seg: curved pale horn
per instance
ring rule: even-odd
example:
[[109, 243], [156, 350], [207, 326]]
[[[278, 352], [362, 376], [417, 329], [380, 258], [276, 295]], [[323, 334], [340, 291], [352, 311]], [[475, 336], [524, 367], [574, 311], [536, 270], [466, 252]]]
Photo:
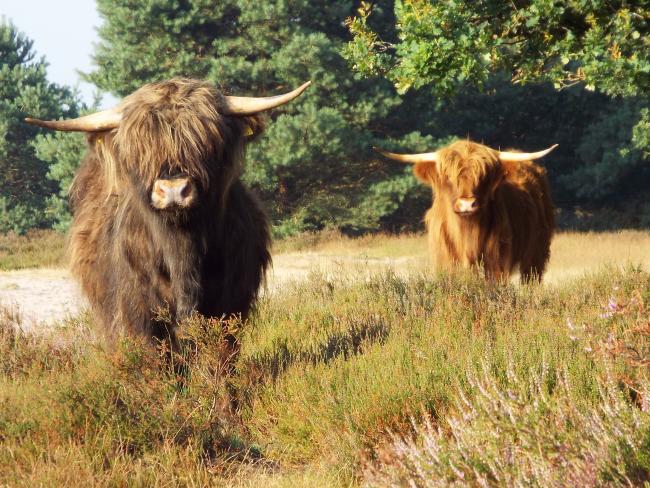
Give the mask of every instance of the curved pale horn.
[[516, 162], [528, 161], [538, 159], [545, 156], [556, 148], [559, 144], [554, 144], [554, 145], [544, 150], [532, 153], [506, 152], [499, 151], [499, 157], [501, 161]]
[[438, 156], [437, 152], [424, 153], [416, 154], [399, 154], [386, 151], [376, 147], [373, 147], [374, 150], [387, 158], [406, 163], [414, 164], [421, 163], [433, 162], [437, 162]]
[[48, 121], [30, 118], [26, 118], [24, 122], [46, 128], [61, 131], [69, 131], [98, 132], [113, 129], [119, 126], [121, 119], [121, 113], [115, 108], [113, 108], [73, 119], [65, 120]]
[[246, 97], [228, 96], [224, 97], [227, 105], [222, 110], [223, 114], [238, 115], [251, 115], [271, 109], [287, 103], [297, 97], [304, 92], [311, 83], [310, 80], [293, 91], [280, 95], [268, 97]]

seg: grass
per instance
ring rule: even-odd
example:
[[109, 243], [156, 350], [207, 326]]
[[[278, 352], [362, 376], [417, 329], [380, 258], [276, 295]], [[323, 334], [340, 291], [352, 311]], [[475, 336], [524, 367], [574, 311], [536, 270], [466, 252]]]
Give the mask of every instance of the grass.
[[421, 234], [370, 234], [360, 237], [348, 237], [336, 231], [322, 231], [322, 232], [302, 234], [275, 242], [273, 248], [274, 254], [309, 253], [328, 255], [377, 258], [388, 258], [426, 256], [426, 237]]
[[613, 232], [565, 232], [557, 234], [552, 243], [551, 250], [551, 259], [546, 277], [547, 281], [556, 281], [563, 278], [578, 277], [587, 270], [594, 270], [604, 266], [619, 265], [629, 263], [643, 266], [650, 270], [650, 232], [646, 231], [624, 230]]
[[0, 234], [0, 270], [4, 271], [18, 269], [42, 267], [59, 267], [64, 265], [64, 259], [65, 235], [55, 231], [37, 230], [39, 231], [31, 231], [25, 235], [7, 234]]
[[[553, 240], [547, 280], [555, 281], [568, 277], [577, 277], [585, 271], [598, 268], [605, 265], [628, 263], [641, 264], [650, 268], [650, 231], [625, 230], [613, 232], [559, 232]], [[317, 256], [325, 259], [348, 258], [360, 260], [369, 259], [405, 259], [419, 263], [427, 260], [427, 247], [426, 236], [422, 234], [374, 234], [352, 239], [332, 230], [318, 233], [307, 233], [275, 242], [272, 248], [277, 261], [291, 263], [307, 256]], [[44, 267], [60, 267], [65, 265], [64, 252], [65, 235], [52, 231], [34, 231], [24, 236], [0, 235], [0, 271]], [[308, 261], [304, 266], [310, 266], [313, 261]]]
[[[576, 232], [566, 231], [557, 233], [552, 243], [550, 267], [551, 272], [566, 270], [580, 270], [596, 268], [603, 265], [629, 262], [650, 265], [650, 255], [647, 251], [650, 246], [650, 231], [623, 230], [608, 232]], [[304, 234], [282, 240], [274, 244], [274, 254], [301, 253], [310, 253], [326, 255], [379, 258], [420, 258], [427, 256], [427, 240], [424, 234], [402, 234], [398, 235], [380, 234], [372, 234], [358, 238], [350, 238], [335, 232], [321, 232]]]
[[[650, 482], [650, 402], [647, 365], [650, 360], [650, 274], [637, 266], [608, 269], [550, 286], [491, 285], [471, 274], [437, 277], [423, 273], [402, 277], [387, 271], [362, 280], [344, 272], [335, 278], [312, 274], [310, 278], [264, 297], [255, 316], [241, 327], [242, 348], [233, 377], [224, 379], [224, 347], [220, 323], [193, 317], [182, 328], [186, 346], [171, 368], [164, 353], [130, 340], [108, 350], [94, 340], [87, 315], [65, 323], [53, 335], [25, 336], [9, 325], [18, 318], [0, 314], [0, 486], [30, 486], [74, 484], [98, 486], [398, 486], [479, 485], [550, 486], [571, 479], [584, 486]], [[233, 415], [228, 407], [231, 391], [236, 391], [240, 410]]]
[[[572, 386], [563, 374], [553, 379], [554, 389], [549, 391], [548, 371], [542, 365], [525, 375], [509, 374], [507, 384], [502, 385], [488, 369], [470, 382], [474, 392], [471, 399], [463, 395], [457, 402], [455, 413], [446, 418], [442, 425], [429, 421], [414, 426], [414, 434], [408, 437], [395, 435], [379, 466], [372, 466], [366, 475], [367, 486], [404, 486], [441, 487], [453, 484], [551, 487], [617, 485], [638, 486], [648, 479], [648, 417], [628, 402], [613, 382], [602, 384], [598, 401], [592, 410], [579, 408], [572, 397]], [[648, 384], [644, 381], [643, 390], [648, 393]]]

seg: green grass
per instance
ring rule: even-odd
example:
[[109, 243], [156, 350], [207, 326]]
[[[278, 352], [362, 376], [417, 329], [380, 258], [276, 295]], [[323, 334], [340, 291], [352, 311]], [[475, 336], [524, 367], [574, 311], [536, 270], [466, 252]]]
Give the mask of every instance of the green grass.
[[4, 271], [9, 270], [42, 267], [59, 267], [64, 265], [64, 259], [65, 235], [55, 231], [43, 231], [32, 231], [23, 236], [12, 234], [0, 234], [0, 270]]
[[[194, 318], [183, 326], [186, 348], [172, 368], [163, 360], [164, 354], [129, 340], [109, 350], [95, 342], [86, 316], [67, 323], [51, 337], [16, 334], [8, 317], [0, 316], [0, 485], [29, 486], [74, 484], [100, 486], [343, 486], [402, 486], [412, 479], [416, 486], [438, 486], [453, 482], [475, 486], [482, 480], [490, 484], [551, 485], [558, 474], [572, 472], [586, 486], [650, 480], [650, 430], [647, 364], [650, 357], [650, 274], [635, 268], [619, 271], [612, 268], [555, 286], [520, 287], [489, 284], [473, 275], [432, 277], [423, 273], [406, 279], [387, 273], [360, 282], [347, 275], [331, 281], [319, 276], [264, 297], [255, 316], [242, 327], [242, 349], [233, 378], [223, 377], [224, 346], [218, 322]], [[228, 412], [228, 392], [237, 391], [240, 410], [236, 416]], [[438, 483], [420, 477], [422, 460]], [[515, 445], [518, 463], [508, 462]]]

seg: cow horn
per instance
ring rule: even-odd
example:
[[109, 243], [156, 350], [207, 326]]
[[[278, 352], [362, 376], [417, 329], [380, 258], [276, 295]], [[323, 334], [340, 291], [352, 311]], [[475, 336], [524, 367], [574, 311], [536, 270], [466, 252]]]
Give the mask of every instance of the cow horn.
[[556, 148], [559, 144], [554, 144], [554, 145], [544, 150], [532, 153], [506, 152], [499, 151], [499, 157], [501, 161], [516, 162], [528, 161], [538, 159], [545, 156]]
[[437, 162], [438, 156], [437, 152], [424, 153], [416, 154], [400, 154], [388, 152], [376, 147], [373, 147], [374, 150], [387, 158], [406, 163], [416, 164], [417, 163], [426, 163]]
[[[42, 127], [62, 131], [98, 132], [117, 128], [121, 120], [121, 113], [117, 108], [113, 108], [74, 119], [66, 120], [49, 121], [30, 118], [26, 118], [24, 122]], [[289, 102], [304, 92], [312, 81], [308, 81], [296, 89], [286, 94], [269, 97], [243, 97], [229, 96], [225, 97], [227, 107], [222, 111], [226, 114], [239, 115], [250, 115], [274, 108]]]
[[224, 97], [227, 105], [222, 109], [223, 114], [238, 115], [251, 115], [271, 109], [287, 103], [297, 97], [306, 90], [312, 81], [308, 81], [293, 91], [280, 95], [268, 97], [248, 97], [228, 96]]
[[99, 132], [117, 128], [120, 123], [122, 113], [116, 108], [106, 110], [73, 119], [50, 121], [28, 118], [24, 119], [27, 123], [41, 127], [62, 131]]

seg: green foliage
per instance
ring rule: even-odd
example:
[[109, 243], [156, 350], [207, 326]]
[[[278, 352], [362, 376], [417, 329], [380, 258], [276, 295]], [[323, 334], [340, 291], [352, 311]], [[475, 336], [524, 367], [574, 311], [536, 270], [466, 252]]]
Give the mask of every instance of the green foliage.
[[633, 134], [632, 141], [636, 149], [643, 150], [643, 156], [647, 158], [650, 154], [650, 108], [644, 108], [640, 110], [640, 118], [637, 124], [633, 128]]
[[49, 197], [57, 191], [55, 183], [47, 178], [48, 168], [47, 163], [37, 155], [34, 146], [37, 136], [43, 130], [23, 123], [26, 116], [48, 119], [77, 116], [78, 97], [67, 88], [47, 82], [46, 64], [43, 59], [35, 59], [31, 41], [11, 24], [2, 22], [0, 26], [0, 232], [23, 232], [32, 227], [45, 227], [51, 225], [55, 217], [48, 211]]
[[[403, 167], [382, 160], [369, 149], [383, 139], [383, 132], [392, 132], [391, 137], [397, 142], [411, 129], [410, 116], [416, 108], [415, 102], [407, 102], [397, 97], [389, 83], [361, 80], [351, 74], [340, 52], [349, 36], [342, 20], [353, 12], [353, 1], [309, 1], [305, 0], [258, 2], [247, 0], [193, 0], [182, 2], [163, 0], [136, 2], [129, 0], [100, 0], [97, 5], [105, 21], [99, 31], [101, 41], [94, 56], [99, 69], [89, 76], [99, 87], [125, 96], [146, 82], [176, 76], [189, 76], [211, 80], [227, 92], [242, 95], [269, 95], [297, 86], [309, 78], [314, 83], [303, 97], [268, 115], [273, 119], [265, 136], [250, 146], [245, 177], [263, 199], [279, 236], [329, 227], [334, 227], [353, 233], [381, 228], [387, 221], [397, 228], [418, 226], [418, 219], [399, 222], [396, 212], [408, 185], [388, 191], [376, 185], [387, 179], [403, 175]], [[426, 199], [419, 199], [420, 207], [424, 208]]]
[[[346, 22], [354, 39], [345, 47], [345, 55], [356, 71], [367, 77], [383, 77], [391, 81], [402, 95], [413, 89], [429, 92], [445, 106], [467, 106], [467, 95], [477, 97], [473, 122], [461, 113], [460, 118], [473, 138], [484, 134], [488, 123], [496, 133], [511, 129], [509, 137], [494, 140], [488, 131], [484, 142], [523, 148], [548, 146], [552, 142], [560, 142], [560, 152], [548, 158], [552, 186], [556, 200], [562, 206], [616, 206], [632, 215], [632, 225], [647, 225], [644, 193], [649, 183], [650, 131], [647, 88], [650, 84], [650, 10], [645, 2], [625, 2], [614, 5], [605, 1], [554, 2], [546, 0], [519, 2], [399, 0], [394, 7], [397, 40], [388, 38], [374, 25], [375, 17], [383, 15], [383, 9], [364, 1], [355, 16]], [[508, 88], [507, 83], [532, 84], [529, 89]], [[555, 96], [543, 82], [564, 90]], [[519, 115], [513, 114], [519, 124], [507, 122], [516, 106]], [[493, 106], [476, 110], [477, 105], [486, 100]]]
[[[278, 237], [330, 227], [354, 234], [380, 229], [394, 231], [416, 229], [431, 196], [428, 189], [419, 185], [401, 165], [378, 158], [369, 148], [376, 145], [400, 151], [429, 151], [454, 137], [468, 137], [495, 146], [535, 150], [558, 142], [561, 148], [546, 160], [556, 201], [562, 207], [618, 205], [631, 215], [630, 225], [644, 225], [643, 192], [650, 182], [647, 166], [647, 121], [642, 114], [647, 105], [643, 98], [627, 98], [624, 104], [578, 87], [556, 93], [551, 84], [514, 86], [509, 81], [548, 81], [567, 87], [582, 78], [608, 94], [642, 95], [638, 84], [644, 80], [645, 36], [635, 36], [647, 27], [639, 18], [645, 11], [634, 3], [618, 12], [609, 26], [601, 4], [546, 4], [540, 0], [513, 11], [513, 4], [489, 2], [435, 2], [417, 1], [364, 3], [346, 28], [340, 21], [354, 13], [354, 2], [254, 2], [247, 0], [193, 0], [181, 3], [171, 0], [100, 0], [99, 8], [104, 20], [95, 59], [99, 69], [89, 76], [99, 87], [124, 96], [149, 81], [176, 76], [190, 76], [212, 80], [230, 93], [260, 95], [276, 93], [311, 79], [315, 83], [304, 96], [269, 115], [272, 119], [266, 135], [250, 146], [245, 178], [263, 198]], [[601, 42], [619, 46], [620, 54], [608, 68], [595, 57], [589, 68], [576, 60], [597, 44], [595, 32], [607, 33]], [[348, 72], [346, 56], [362, 75], [383, 75], [386, 79], [362, 79]], [[575, 52], [563, 63], [557, 61], [573, 48]], [[388, 81], [396, 85], [402, 96], [395, 94]], [[356, 37], [346, 44], [349, 29]]]
[[[559, 179], [580, 198], [602, 199], [606, 195], [610, 200], [621, 199], [620, 194], [627, 196], [644, 191], [648, 182], [646, 165], [648, 154], [644, 154], [642, 147], [644, 130], [639, 124], [642, 114], [639, 103], [633, 100], [625, 99], [608, 106], [586, 129], [584, 136], [575, 150], [581, 161], [590, 162]], [[646, 149], [650, 150], [650, 145]]]
[[[304, 96], [269, 115], [273, 119], [265, 136], [250, 147], [245, 178], [263, 198], [278, 237], [330, 227], [352, 234], [376, 230], [398, 231], [419, 229], [421, 215], [430, 201], [429, 191], [409, 176], [409, 170], [379, 157], [369, 149], [374, 145], [401, 151], [429, 151], [455, 137], [469, 137], [493, 146], [536, 150], [558, 142], [561, 148], [545, 159], [557, 205], [566, 208], [614, 207], [615, 212], [626, 213], [625, 225], [646, 226], [650, 217], [644, 191], [650, 184], [650, 117], [648, 95], [648, 9], [641, 1], [613, 7], [605, 2], [549, 2], [545, 0], [517, 3], [408, 0], [363, 3], [353, 19], [355, 1], [315, 2], [299, 0], [259, 3], [248, 0], [190, 0], [182, 3], [174, 0], [99, 0], [99, 8], [104, 19], [95, 56], [98, 70], [90, 75], [91, 82], [118, 95], [126, 95], [148, 81], [176, 76], [191, 76], [212, 80], [227, 92], [257, 95], [273, 94], [312, 79], [315, 83]], [[22, 232], [31, 227], [66, 228], [70, 220], [65, 194], [84, 147], [82, 135], [48, 133], [22, 123], [24, 115], [51, 118], [76, 116], [79, 108], [76, 96], [67, 89], [46, 82], [44, 60], [35, 60], [30, 40], [5, 23], [0, 30], [0, 167], [2, 174], [0, 197], [0, 232]], [[382, 76], [387, 79], [363, 79], [348, 71], [346, 57], [362, 75]], [[546, 85], [515, 86], [511, 84], [546, 81]]]
[[33, 144], [37, 157], [49, 165], [49, 170], [46, 177], [57, 182], [59, 187], [58, 192], [50, 196], [47, 202], [47, 211], [53, 222], [53, 226], [56, 230], [63, 231], [67, 229], [71, 221], [67, 195], [75, 172], [79, 165], [86, 146], [85, 138], [83, 134], [71, 132], [53, 132], [55, 133], [39, 134]]
[[529, 2], [503, 2], [450, 0], [443, 2], [432, 2], [428, 0], [397, 0], [394, 5], [399, 41], [384, 42], [368, 22], [373, 10], [371, 3], [363, 1], [356, 18], [348, 19], [347, 23], [355, 39], [347, 46], [346, 53], [360, 72], [370, 75], [382, 72], [403, 92], [430, 84], [438, 95], [450, 95], [463, 83], [482, 85], [487, 81], [490, 73], [506, 70], [515, 82], [550, 81], [559, 87], [580, 82], [610, 95], [621, 96], [645, 95], [650, 83], [650, 10], [646, 2], [639, 1], [625, 2], [614, 5], [604, 0], [559, 2], [547, 0], [533, 0]]
[[12, 200], [6, 197], [0, 197], [0, 233], [6, 233], [11, 232], [21, 234], [29, 229], [43, 225], [46, 221], [43, 217], [41, 210], [33, 205], [28, 205], [20, 203], [12, 203]]

